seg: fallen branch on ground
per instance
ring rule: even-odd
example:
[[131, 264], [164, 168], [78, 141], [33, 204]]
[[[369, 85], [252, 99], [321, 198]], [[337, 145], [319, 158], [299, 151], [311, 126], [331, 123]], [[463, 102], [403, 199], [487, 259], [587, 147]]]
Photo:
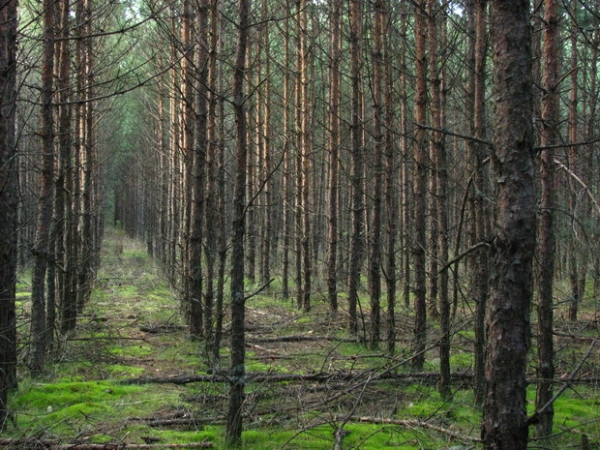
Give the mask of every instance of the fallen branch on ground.
[[118, 443], [108, 443], [100, 444], [86, 443], [62, 444], [56, 440], [22, 439], [0, 439], [0, 446], [5, 447], [41, 449], [64, 450], [123, 450], [132, 449], [141, 450], [179, 448], [212, 448], [214, 443], [206, 441], [193, 443], [177, 444], [130, 444], [122, 442]]
[[456, 431], [423, 421], [419, 420], [404, 420], [373, 417], [357, 416], [336, 416], [336, 421], [345, 421], [367, 423], [396, 425], [411, 428], [417, 428], [417, 427], [430, 429], [444, 434], [462, 441], [477, 442], [481, 442], [481, 438], [462, 434]]
[[[338, 372], [324, 372], [309, 374], [267, 373], [246, 373], [246, 382], [264, 383], [275, 382], [303, 382], [308, 381], [321, 383], [333, 381], [351, 380], [364, 377], [366, 372], [359, 372], [342, 371]], [[196, 382], [229, 382], [228, 373], [219, 373], [212, 375], [189, 375], [169, 377], [147, 378], [133, 378], [120, 381], [119, 384], [131, 385], [144, 384], [168, 384], [183, 385]], [[430, 381], [437, 382], [440, 376], [438, 372], [397, 373], [386, 372], [373, 378], [373, 381], [386, 380], [396, 380], [403, 381], [408, 383]], [[451, 375], [451, 378], [456, 381], [472, 381], [473, 375], [469, 373], [458, 372]]]

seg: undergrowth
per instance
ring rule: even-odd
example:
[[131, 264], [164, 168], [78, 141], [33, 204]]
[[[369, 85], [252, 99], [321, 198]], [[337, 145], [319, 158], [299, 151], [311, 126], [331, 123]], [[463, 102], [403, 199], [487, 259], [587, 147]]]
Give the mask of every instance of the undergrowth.
[[[59, 438], [61, 442], [118, 443], [164, 445], [209, 441], [216, 448], [224, 448], [224, 415], [227, 409], [228, 385], [221, 380], [177, 385], [170, 383], [123, 384], [132, 378], [163, 378], [211, 374], [229, 367], [228, 341], [225, 335], [219, 368], [209, 367], [203, 354], [204, 343], [188, 341], [179, 313], [179, 300], [158, 267], [146, 254], [141, 244], [110, 234], [103, 253], [103, 263], [92, 297], [80, 318], [75, 332], [56, 341], [44, 376], [33, 380], [23, 376], [19, 388], [9, 400], [14, 419], [3, 434], [9, 437]], [[396, 355], [388, 356], [384, 350], [372, 350], [346, 334], [344, 306], [338, 316], [331, 318], [324, 301], [316, 300], [310, 313], [301, 312], [289, 301], [279, 298], [280, 283], [277, 279], [268, 289], [247, 302], [247, 369], [250, 381], [246, 389], [243, 442], [244, 449], [331, 449], [338, 438], [342, 449], [457, 449], [477, 448], [482, 411], [475, 406], [469, 383], [455, 381], [451, 397], [442, 398], [433, 378], [419, 377], [404, 382], [401, 374], [410, 375], [411, 310], [398, 305]], [[592, 384], [571, 385], [555, 403], [555, 434], [550, 440], [532, 441], [532, 448], [562, 449], [577, 446], [583, 433], [597, 449], [600, 441], [598, 389]], [[454, 329], [451, 367], [454, 373], [472, 373], [474, 367], [473, 346], [474, 334], [468, 325]], [[557, 341], [558, 370], [571, 370], [587, 350], [590, 341]], [[326, 373], [332, 375], [325, 381], [254, 381], [253, 374], [290, 375], [297, 374], [316, 375]], [[18, 286], [19, 317], [25, 323], [29, 306], [27, 274], [23, 274]], [[435, 345], [430, 346], [425, 371], [434, 372], [440, 368]], [[597, 353], [592, 353], [581, 375], [598, 374]], [[534, 411], [535, 387], [532, 383], [528, 391], [529, 413]], [[280, 341], [281, 336], [305, 336], [303, 341]], [[430, 339], [434, 343], [438, 326], [431, 320]], [[391, 379], [378, 379], [383, 372], [399, 376]], [[535, 376], [534, 349], [532, 353], [531, 376]], [[594, 334], [582, 326], [587, 335]]]

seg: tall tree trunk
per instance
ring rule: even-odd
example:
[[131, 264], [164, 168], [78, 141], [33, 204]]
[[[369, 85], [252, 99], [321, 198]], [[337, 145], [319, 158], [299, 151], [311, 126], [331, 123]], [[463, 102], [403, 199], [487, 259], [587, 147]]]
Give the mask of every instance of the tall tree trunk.
[[[224, 98], [219, 98], [217, 110], [220, 118], [218, 130], [218, 136], [217, 140], [219, 157], [218, 162], [218, 203], [217, 201], [219, 231], [217, 239], [218, 255], [218, 275], [216, 299], [215, 324], [215, 339], [213, 353], [213, 360], [218, 361], [220, 357], [219, 350], [222, 337], [223, 322], [224, 316], [224, 297], [225, 279], [227, 256], [227, 240], [228, 232], [227, 221], [225, 217], [225, 170], [225, 127]], [[224, 21], [218, 13], [220, 1], [214, 0], [212, 7], [212, 13], [213, 21], [218, 21], [212, 27], [222, 31], [218, 34], [223, 36]], [[224, 92], [224, 87], [223, 64], [219, 63], [217, 82], [218, 93]], [[224, 42], [221, 38], [218, 42], [221, 55]]]
[[250, 10], [250, 2], [246, 0], [239, 0], [238, 36], [233, 83], [233, 103], [236, 125], [236, 161], [233, 221], [231, 287], [231, 356], [230, 391], [227, 421], [226, 442], [231, 446], [237, 446], [241, 445], [242, 423], [242, 410], [244, 393], [245, 359], [245, 339], [244, 320], [245, 314], [244, 273], [244, 220], [246, 205], [247, 136], [244, 106], [245, 99], [244, 88], [244, 80], [246, 69], [246, 54], [248, 42], [248, 34]]
[[486, 449], [527, 449], [528, 429], [526, 413], [526, 379], [527, 355], [530, 345], [530, 316], [532, 293], [532, 265], [536, 233], [536, 204], [534, 178], [534, 160], [532, 120], [533, 109], [532, 88], [532, 63], [529, 2], [521, 1], [492, 2], [491, 21], [495, 108], [494, 117], [494, 150], [492, 156], [492, 165], [496, 187], [495, 233], [493, 239], [489, 305], [486, 324], [487, 335], [486, 368], [487, 391], [484, 406], [482, 437]]
[[[283, 145], [283, 171], [282, 188], [283, 204], [282, 231], [283, 235], [282, 250], [282, 295], [284, 299], [289, 299], [289, 276], [292, 215], [293, 208], [292, 191], [293, 183], [291, 177], [291, 167], [292, 155], [290, 141], [291, 141], [290, 124], [290, 106], [291, 102], [290, 87], [290, 28], [290, 15], [286, 13], [284, 25], [285, 29], [283, 46], [284, 51], [283, 98], [283, 112], [282, 123]], [[291, 10], [290, 0], [285, 0], [286, 10]]]
[[57, 292], [59, 297], [59, 304], [60, 328], [63, 333], [74, 329], [76, 322], [76, 295], [72, 287], [73, 267], [76, 263], [73, 259], [71, 241], [74, 228], [73, 220], [72, 195], [72, 159], [71, 150], [72, 144], [71, 107], [68, 103], [71, 98], [71, 86], [70, 73], [71, 61], [69, 36], [70, 22], [70, 0], [62, 0], [61, 5], [61, 35], [62, 39], [59, 48], [58, 89], [60, 93], [59, 122], [59, 135], [58, 142], [59, 146], [60, 170], [56, 185], [56, 195], [55, 214], [57, 218], [61, 217], [57, 230], [56, 241], [56, 259], [59, 265]]
[[334, 315], [338, 309], [337, 276], [338, 236], [338, 178], [340, 134], [340, 56], [341, 14], [342, 4], [341, 0], [334, 0], [331, 5], [332, 11], [330, 40], [331, 64], [329, 68], [329, 141], [328, 214], [328, 234], [327, 272], [328, 300], [330, 313]]
[[[540, 272], [538, 280], [538, 377], [536, 395], [536, 410], [546, 407], [536, 428], [539, 436], [544, 437], [551, 435], [554, 413], [552, 404], [546, 408], [553, 395], [554, 364], [553, 357], [553, 292], [555, 251], [554, 214], [556, 193], [554, 156], [552, 151], [546, 150], [541, 153], [541, 213], [539, 227], [539, 243], [538, 258], [540, 266]], [[558, 87], [560, 75], [559, 58], [559, 23], [558, 5], [556, 0], [544, 0], [545, 13], [544, 17], [542, 85], [545, 93], [542, 99], [542, 123], [541, 146], [549, 146], [557, 144], [560, 105]]]
[[208, 5], [207, 0], [195, 3], [197, 10], [197, 20], [195, 24], [197, 31], [197, 59], [193, 77], [195, 84], [195, 113], [194, 169], [192, 199], [192, 216], [190, 238], [191, 249], [190, 258], [190, 285], [191, 313], [193, 317], [194, 339], [204, 335], [206, 339], [207, 345], [212, 345], [213, 336], [212, 321], [212, 297], [208, 299], [204, 297], [210, 303], [203, 304], [203, 293], [202, 252], [204, 229], [205, 207], [205, 175], [208, 144], [208, 102], [209, 90], [207, 85], [208, 81], [208, 44], [207, 40], [208, 30]]
[[[579, 111], [578, 113], [579, 101], [578, 74], [580, 69], [579, 64], [579, 56], [577, 36], [579, 29], [579, 25], [577, 22], [577, 11], [576, 2], [572, 2], [569, 7], [571, 19], [570, 29], [571, 51], [571, 55], [569, 105], [569, 115], [567, 127], [569, 142], [574, 143], [578, 142], [579, 136], [578, 123]], [[583, 269], [580, 267], [583, 263], [579, 254], [577, 244], [568, 246], [569, 274], [569, 278], [571, 289], [571, 299], [568, 310], [569, 320], [573, 321], [577, 321], [579, 304], [584, 294], [580, 289], [579, 274]], [[569, 168], [574, 174], [579, 174], [580, 170], [580, 160], [577, 146], [572, 146], [568, 152]], [[576, 218], [577, 214], [576, 212], [578, 200], [578, 195], [576, 190], [572, 188], [570, 196], [570, 210], [572, 217]], [[572, 221], [572, 228], [579, 226], [574, 219]]]
[[84, 114], [80, 119], [81, 123], [80, 138], [82, 146], [82, 191], [81, 196], [82, 206], [81, 221], [80, 260], [78, 288], [79, 293], [78, 300], [78, 308], [80, 312], [91, 296], [93, 280], [94, 251], [93, 220], [95, 212], [93, 208], [93, 175], [96, 162], [94, 158], [95, 132], [95, 103], [93, 99], [95, 95], [95, 72], [94, 39], [90, 36], [92, 32], [92, 0], [84, 0], [83, 9], [86, 36], [84, 44], [84, 62], [85, 104], [82, 109]]
[[272, 163], [272, 139], [271, 125], [272, 119], [271, 114], [272, 96], [271, 87], [272, 83], [271, 68], [271, 43], [270, 39], [269, 14], [268, 4], [267, 0], [263, 0], [262, 5], [262, 16], [265, 21], [262, 36], [265, 61], [264, 64], [264, 85], [265, 87], [263, 103], [258, 107], [263, 109], [262, 144], [262, 177], [264, 185], [263, 194], [263, 202], [264, 206], [262, 234], [263, 238], [261, 242], [262, 249], [261, 279], [262, 285], [268, 285], [271, 279], [271, 254], [273, 250], [274, 232], [273, 184]]
[[414, 115], [417, 123], [415, 132], [414, 147], [415, 180], [414, 191], [414, 238], [413, 247], [415, 284], [414, 289], [414, 305], [415, 313], [412, 351], [413, 355], [412, 366], [414, 370], [422, 370], [425, 361], [427, 312], [426, 301], [426, 245], [427, 179], [428, 164], [427, 159], [427, 146], [425, 129], [421, 126], [426, 123], [427, 92], [426, 73], [426, 63], [427, 53], [426, 45], [427, 21], [425, 0], [420, 0], [416, 6], [416, 30], [415, 43], [416, 59], [415, 63], [416, 71], [416, 89]]
[[[436, 179], [433, 201], [437, 212], [435, 221], [437, 248], [437, 254], [435, 258], [439, 263], [429, 267], [436, 272], [429, 275], [438, 279], [435, 283], [438, 292], [440, 329], [439, 351], [440, 361], [440, 381], [439, 386], [441, 395], [447, 399], [450, 395], [450, 313], [448, 289], [448, 273], [446, 267], [448, 260], [448, 206], [447, 191], [448, 179], [446, 150], [444, 140], [444, 136], [441, 132], [435, 131], [431, 133], [431, 147], [433, 171], [432, 177]], [[445, 14], [445, 8], [439, 4], [437, 0], [428, 0], [428, 18], [429, 62], [431, 102], [431, 122], [434, 128], [440, 130], [445, 128], [444, 72], [441, 67], [438, 56], [445, 47], [445, 29], [446, 25]], [[438, 264], [444, 268], [438, 275]], [[441, 38], [438, 38], [438, 26], [441, 31]], [[436, 297], [432, 295], [431, 302], [435, 301]]]
[[54, 90], [54, 53], [55, 49], [54, 22], [54, 0], [44, 0], [43, 35], [41, 118], [42, 160], [41, 185], [39, 196], [34, 255], [34, 264], [32, 276], [31, 309], [31, 340], [30, 369], [33, 375], [39, 375], [43, 370], [45, 359], [47, 337], [45, 302], [46, 298], [45, 279], [49, 259], [54, 250], [49, 248], [49, 233], [53, 210], [54, 152], [54, 120], [53, 116], [54, 104], [53, 100]]
[[[206, 42], [208, 54], [208, 82], [209, 95], [207, 123], [207, 179], [205, 212], [206, 222], [206, 264], [207, 270], [205, 300], [205, 311], [204, 315], [205, 321], [205, 354], [211, 365], [216, 361], [214, 357], [218, 352], [215, 345], [214, 318], [218, 313], [213, 314], [215, 299], [217, 295], [215, 289], [219, 236], [223, 231], [219, 225], [219, 215], [217, 209], [218, 188], [217, 181], [219, 162], [219, 139], [217, 127], [218, 85], [218, 76], [217, 53], [219, 40], [218, 29], [218, 0], [210, 0], [206, 6], [209, 10], [210, 18], [210, 43]], [[199, 20], [200, 25], [203, 20]]]
[[348, 295], [349, 331], [353, 334], [358, 333], [358, 325], [357, 308], [359, 300], [358, 292], [360, 284], [360, 274], [364, 248], [364, 156], [363, 126], [362, 117], [362, 48], [361, 44], [362, 32], [362, 20], [363, 4], [362, 0], [350, 0], [350, 47], [351, 67], [350, 71], [351, 87], [351, 118], [350, 122], [351, 132], [351, 153], [352, 159], [351, 163], [352, 209], [352, 224], [349, 269]]
[[[470, 260], [471, 264], [470, 270], [472, 283], [471, 294], [476, 303], [475, 322], [475, 401], [476, 405], [483, 405], [485, 390], [485, 314], [489, 290], [489, 255], [487, 247], [478, 250]], [[475, 34], [472, 85], [473, 112], [472, 117], [471, 132], [474, 137], [481, 140], [485, 139], [485, 93], [486, 29], [486, 8], [487, 0], [475, 0], [474, 20]], [[471, 201], [474, 219], [474, 238], [471, 244], [476, 244], [488, 237], [489, 229], [489, 209], [486, 204], [489, 193], [487, 177], [484, 170], [484, 163], [487, 150], [480, 142], [468, 141], [469, 157], [472, 164], [473, 187], [471, 195]]]
[[17, 218], [18, 208], [17, 163], [15, 159], [16, 146], [15, 131], [17, 23], [17, 0], [10, 0], [0, 10], [0, 183], [0, 255], [0, 433], [4, 428], [8, 413], [8, 396], [9, 390], [17, 387], [16, 367], [17, 363], [17, 343], [15, 302], [16, 292], [17, 244]]
[[300, 7], [300, 89], [300, 123], [301, 129], [300, 133], [301, 175], [301, 224], [302, 268], [302, 291], [301, 306], [306, 313], [310, 310], [310, 305], [312, 273], [311, 256], [310, 250], [311, 246], [311, 207], [310, 203], [311, 185], [311, 152], [309, 124], [310, 104], [308, 93], [308, 64], [309, 60], [308, 39], [308, 29], [307, 0], [300, 0]]
[[388, 354], [393, 355], [395, 351], [396, 331], [395, 309], [396, 303], [396, 288], [397, 282], [396, 273], [397, 267], [396, 257], [397, 225], [398, 215], [397, 211], [398, 205], [396, 191], [397, 170], [396, 166], [394, 128], [395, 124], [394, 105], [395, 99], [393, 82], [391, 54], [388, 44], [387, 30], [388, 13], [387, 15], [388, 2], [384, 2], [383, 15], [384, 30], [383, 31], [385, 99], [385, 184], [384, 188], [385, 194], [386, 228], [386, 243], [387, 253], [385, 265], [386, 269], [385, 278], [386, 282], [387, 312], [386, 322], [387, 326], [387, 334], [386, 338]]
[[370, 241], [369, 273], [371, 314], [371, 327], [369, 339], [371, 349], [378, 349], [381, 334], [381, 291], [382, 239], [381, 235], [382, 221], [382, 210], [383, 172], [382, 149], [384, 145], [383, 102], [382, 88], [384, 67], [383, 54], [383, 48], [385, 17], [385, 6], [383, 0], [376, 0], [374, 4], [372, 63], [373, 67], [373, 111], [374, 115], [372, 136], [373, 140], [373, 184]]

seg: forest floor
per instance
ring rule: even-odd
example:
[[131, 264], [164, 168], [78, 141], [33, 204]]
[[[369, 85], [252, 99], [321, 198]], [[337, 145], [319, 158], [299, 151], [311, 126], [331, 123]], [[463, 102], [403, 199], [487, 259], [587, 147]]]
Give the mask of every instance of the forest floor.
[[[203, 343], [188, 340], [179, 313], [179, 299], [166, 281], [161, 269], [148, 257], [142, 244], [112, 231], [107, 237], [96, 287], [75, 331], [55, 344], [45, 377], [31, 380], [22, 369], [22, 381], [10, 404], [14, 417], [0, 440], [0, 448], [106, 449], [127, 448], [224, 448], [224, 422], [229, 386], [225, 377], [209, 367], [203, 355]], [[279, 296], [276, 285], [252, 298], [247, 303], [247, 369], [249, 380], [245, 390], [243, 447], [247, 449], [461, 449], [478, 448], [481, 413], [474, 405], [471, 386], [473, 333], [468, 320], [457, 320], [452, 340], [453, 395], [446, 400], [439, 395], [436, 385], [439, 363], [435, 349], [435, 325], [429, 331], [431, 345], [424, 372], [411, 373], [409, 354], [412, 325], [410, 311], [398, 307], [398, 336], [396, 356], [368, 349], [346, 333], [344, 307], [334, 319], [328, 315], [324, 295], [315, 294], [312, 312], [304, 313]], [[531, 448], [555, 449], [578, 448], [600, 448], [600, 413], [599, 390], [598, 325], [591, 314], [585, 322], [557, 324], [557, 363], [562, 376], [555, 388], [567, 387], [555, 404], [555, 436], [548, 440], [532, 440]], [[25, 331], [28, 317], [28, 281], [25, 273], [19, 286], [19, 317]], [[224, 372], [229, 367], [227, 313], [220, 365]], [[536, 389], [530, 387], [531, 413]], [[535, 358], [532, 352], [531, 376], [535, 376]], [[470, 317], [468, 309], [456, 317]], [[20, 357], [26, 361], [26, 344]]]

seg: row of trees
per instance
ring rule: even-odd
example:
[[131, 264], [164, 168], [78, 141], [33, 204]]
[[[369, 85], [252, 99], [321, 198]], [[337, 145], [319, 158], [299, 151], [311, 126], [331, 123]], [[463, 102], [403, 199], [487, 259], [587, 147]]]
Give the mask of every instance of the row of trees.
[[[598, 284], [598, 261], [591, 250], [596, 231], [598, 154], [595, 149], [599, 23], [596, 1], [493, 2], [489, 12], [485, 0], [448, 3], [426, 0], [416, 2], [275, 0], [220, 2], [216, 0], [134, 3], [93, 0], [46, 0], [43, 5], [26, 4], [20, 9], [22, 39], [16, 64], [16, 4], [6, 20], [6, 83], [2, 99], [7, 126], [1, 195], [7, 211], [2, 285], [0, 357], [0, 393], [16, 385], [16, 334], [14, 330], [15, 257], [32, 270], [32, 318], [28, 361], [34, 375], [43, 371], [45, 355], [55, 336], [73, 330], [78, 313], [91, 293], [102, 237], [104, 204], [112, 209], [114, 224], [145, 241], [181, 294], [181, 307], [192, 338], [202, 339], [208, 364], [218, 364], [225, 305], [232, 309], [232, 399], [228, 438], [239, 441], [243, 385], [245, 280], [258, 287], [276, 289], [307, 312], [315, 301], [325, 300], [333, 317], [343, 309], [349, 331], [370, 347], [395, 352], [397, 306], [414, 309], [413, 369], [422, 369], [431, 340], [427, 332], [432, 320], [439, 320], [440, 390], [449, 396], [452, 325], [460, 303], [474, 309], [476, 399], [485, 406], [484, 437], [492, 442], [508, 439], [521, 446], [528, 436], [523, 394], [533, 276], [530, 267], [535, 245], [535, 214], [539, 216], [537, 296], [539, 367], [537, 407], [541, 434], [549, 433], [552, 422], [552, 337], [555, 279], [568, 279], [568, 318], [576, 320], [588, 275]], [[225, 302], [228, 256], [231, 269], [231, 302]], [[519, 361], [507, 372], [505, 361]], [[493, 93], [496, 110], [487, 107]]]
[[[501, 398], [516, 399], [508, 409], [515, 422], [506, 429], [488, 430], [491, 441], [509, 435], [522, 442], [528, 426], [523, 407], [533, 275], [528, 267], [534, 249], [535, 213], [540, 216], [538, 255], [539, 379], [537, 403], [540, 434], [549, 434], [552, 422], [552, 327], [555, 278], [569, 279], [568, 318], [576, 320], [588, 273], [597, 281], [597, 262], [588, 251], [596, 229], [595, 201], [597, 157], [593, 151], [597, 132], [593, 119], [596, 106], [598, 19], [594, 4], [586, 2], [540, 2], [533, 5], [526, 22], [519, 22], [528, 5], [497, 6], [496, 17], [508, 14], [508, 19], [491, 20], [484, 0], [462, 4], [340, 1], [326, 3], [261, 1], [252, 5], [246, 53], [244, 115], [247, 124], [241, 137], [237, 99], [224, 79], [234, 77], [237, 40], [230, 5], [213, 2], [199, 6], [190, 36], [185, 1], [180, 16], [166, 10], [155, 39], [170, 48], [161, 90], [147, 99], [156, 112], [142, 160], [137, 159], [149, 183], [124, 175], [122, 183], [133, 198], [149, 198], [152, 191], [161, 191], [127, 218], [117, 217], [133, 235], [143, 236], [164, 264], [181, 293], [191, 331], [206, 338], [206, 353], [216, 360], [222, 312], [227, 225], [234, 222], [234, 235], [241, 239], [237, 178], [244, 169], [247, 197], [243, 211], [245, 234], [245, 275], [251, 283], [266, 287], [275, 275], [284, 298], [294, 295], [297, 306], [308, 311], [315, 296], [327, 299], [331, 315], [344, 308], [350, 332], [375, 349], [385, 335], [387, 350], [394, 353], [396, 300], [414, 306], [413, 369], [420, 370], [426, 360], [428, 317], [440, 319], [441, 392], [449, 395], [451, 319], [460, 301], [475, 307], [476, 400], [487, 407], [490, 428], [503, 408]], [[523, 50], [522, 74], [507, 75], [513, 56], [503, 46], [517, 45], [504, 35], [532, 44]], [[521, 127], [534, 126], [513, 143], [492, 137], [492, 129], [517, 132]], [[493, 321], [485, 325], [485, 311], [510, 310], [495, 330]], [[192, 290], [199, 262], [205, 263], [205, 290]], [[493, 88], [498, 106], [507, 95], [506, 112], [486, 107]], [[496, 26], [497, 53], [490, 52], [488, 22]], [[232, 281], [241, 275], [241, 252], [235, 253]], [[514, 372], [504, 370], [507, 353], [518, 359]], [[503, 347], [489, 336], [518, 336]], [[556, 236], [573, 236], [577, 239], [567, 245], [556, 245]], [[515, 171], [527, 179], [507, 188]], [[506, 122], [493, 127], [492, 118], [506, 113]], [[369, 307], [362, 312], [361, 293], [368, 295]], [[244, 168], [239, 167], [239, 144], [244, 148]], [[499, 384], [486, 383], [486, 354], [489, 376]], [[495, 78], [490, 78], [492, 60], [497, 64]], [[510, 116], [519, 106], [520, 123]], [[495, 208], [506, 208], [506, 216], [494, 214]], [[538, 199], [529, 189], [539, 185]], [[203, 307], [190, 314], [199, 299]], [[505, 329], [508, 322], [521, 332]], [[381, 304], [386, 306], [384, 325]], [[502, 52], [508, 61], [502, 68]]]

